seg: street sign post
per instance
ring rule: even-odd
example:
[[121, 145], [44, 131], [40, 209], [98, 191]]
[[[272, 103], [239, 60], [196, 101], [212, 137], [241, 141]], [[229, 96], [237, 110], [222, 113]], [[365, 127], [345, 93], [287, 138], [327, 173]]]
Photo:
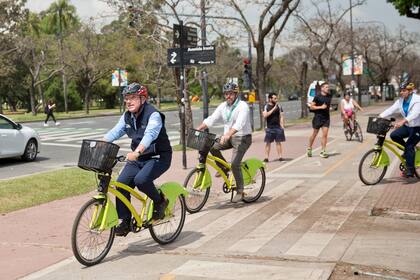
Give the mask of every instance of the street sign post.
[[193, 47], [197, 46], [198, 39], [198, 35], [197, 28], [194, 27], [182, 26], [179, 24], [174, 24], [173, 27], [173, 40], [175, 44], [182, 45], [185, 47]]

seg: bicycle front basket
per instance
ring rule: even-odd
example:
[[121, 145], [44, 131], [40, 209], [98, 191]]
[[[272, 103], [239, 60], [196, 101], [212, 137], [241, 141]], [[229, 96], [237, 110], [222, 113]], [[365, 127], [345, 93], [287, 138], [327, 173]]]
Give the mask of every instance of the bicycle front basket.
[[190, 129], [187, 141], [187, 147], [198, 150], [205, 153], [209, 152], [214, 143], [216, 136], [215, 134], [210, 133], [193, 129]]
[[391, 121], [387, 119], [376, 117], [369, 117], [367, 129], [367, 132], [370, 133], [378, 135], [385, 136], [389, 130]]
[[102, 173], [110, 173], [114, 164], [118, 151], [120, 147], [115, 144], [103, 141], [91, 140], [83, 140], [81, 148], [79, 157], [78, 166], [83, 169], [97, 172]]

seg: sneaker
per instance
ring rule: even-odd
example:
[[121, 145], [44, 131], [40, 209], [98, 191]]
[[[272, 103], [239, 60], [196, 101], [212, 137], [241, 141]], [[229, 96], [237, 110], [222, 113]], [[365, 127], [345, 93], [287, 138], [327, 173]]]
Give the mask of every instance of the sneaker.
[[58, 126], [60, 125], [60, 122], [56, 122], [55, 125]]
[[277, 160], [281, 162], [285, 160], [281, 157]]
[[320, 156], [323, 158], [328, 158], [329, 156], [325, 150], [323, 150], [322, 152], [321, 150]]
[[235, 196], [233, 197], [231, 201], [233, 202], [231, 203], [236, 203], [242, 201], [245, 195], [244, 192], [237, 192]]
[[126, 236], [130, 231], [130, 220], [128, 219], [123, 219], [119, 225], [115, 228], [115, 235], [118, 236]]
[[43, 124], [44, 127], [48, 127], [49, 125], [46, 123]]
[[161, 193], [161, 202], [154, 205], [154, 207], [152, 219], [155, 220], [160, 220], [164, 218], [165, 216], [165, 211], [169, 203], [168, 199], [166, 199]]
[[270, 162], [269, 161], [268, 158], [265, 158], [263, 161], [266, 163]]
[[312, 148], [307, 148], [307, 155], [308, 157], [312, 157]]

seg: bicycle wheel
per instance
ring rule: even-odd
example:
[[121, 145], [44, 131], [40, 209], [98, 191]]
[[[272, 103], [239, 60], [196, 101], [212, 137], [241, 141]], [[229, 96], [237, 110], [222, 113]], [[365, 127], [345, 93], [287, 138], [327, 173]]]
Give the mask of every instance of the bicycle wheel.
[[[100, 217], [101, 210], [105, 207], [105, 200], [91, 199], [82, 206], [75, 219], [72, 229], [71, 241], [73, 253], [77, 260], [82, 264], [86, 266], [91, 266], [97, 264], [103, 260], [112, 246], [115, 235], [114, 234], [114, 228], [103, 230], [98, 230], [98, 220]], [[97, 226], [90, 226], [95, 225]]]
[[266, 179], [265, 171], [264, 167], [260, 167], [257, 171], [257, 173], [253, 179], [252, 183], [244, 187], [244, 191], [246, 194], [243, 199], [244, 202], [249, 203], [253, 202], [259, 199], [263, 192], [265, 187]]
[[184, 198], [185, 202], [186, 210], [187, 211], [192, 214], [200, 211], [204, 206], [209, 196], [210, 191], [210, 187], [206, 188], [207, 189], [202, 189], [198, 187], [194, 187], [194, 184], [197, 178], [202, 175], [203, 171], [195, 167], [187, 176], [184, 182], [184, 187], [188, 190], [189, 195]]
[[362, 158], [359, 164], [358, 172], [360, 180], [367, 185], [374, 185], [380, 182], [384, 177], [387, 170], [387, 166], [381, 167], [374, 166], [374, 163], [378, 160], [381, 151], [379, 151], [372, 149], [367, 152]]
[[185, 204], [183, 196], [180, 196], [176, 199], [174, 207], [170, 216], [166, 217], [162, 220], [157, 222], [156, 224], [152, 224], [149, 228], [150, 233], [153, 239], [158, 243], [164, 245], [173, 242], [178, 236], [182, 230], [185, 221], [186, 211]]
[[359, 123], [355, 121], [355, 137], [356, 137], [358, 141], [362, 143], [363, 141], [363, 135], [362, 130]]
[[344, 134], [346, 138], [347, 141], [350, 141], [352, 136], [349, 130], [349, 128], [347, 124], [343, 123], [343, 128]]

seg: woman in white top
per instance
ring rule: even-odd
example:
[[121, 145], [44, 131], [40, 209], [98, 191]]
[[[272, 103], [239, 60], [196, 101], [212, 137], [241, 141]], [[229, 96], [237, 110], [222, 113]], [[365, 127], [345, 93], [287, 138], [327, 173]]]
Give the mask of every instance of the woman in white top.
[[[352, 119], [353, 124], [356, 117], [355, 112], [355, 108], [359, 109], [359, 110], [363, 111], [362, 107], [354, 100], [351, 98], [349, 93], [344, 93], [344, 97], [341, 101], [340, 106], [341, 113], [343, 121], [346, 126], [346, 128], [349, 124], [349, 119]], [[349, 127], [353, 129], [351, 126]]]

